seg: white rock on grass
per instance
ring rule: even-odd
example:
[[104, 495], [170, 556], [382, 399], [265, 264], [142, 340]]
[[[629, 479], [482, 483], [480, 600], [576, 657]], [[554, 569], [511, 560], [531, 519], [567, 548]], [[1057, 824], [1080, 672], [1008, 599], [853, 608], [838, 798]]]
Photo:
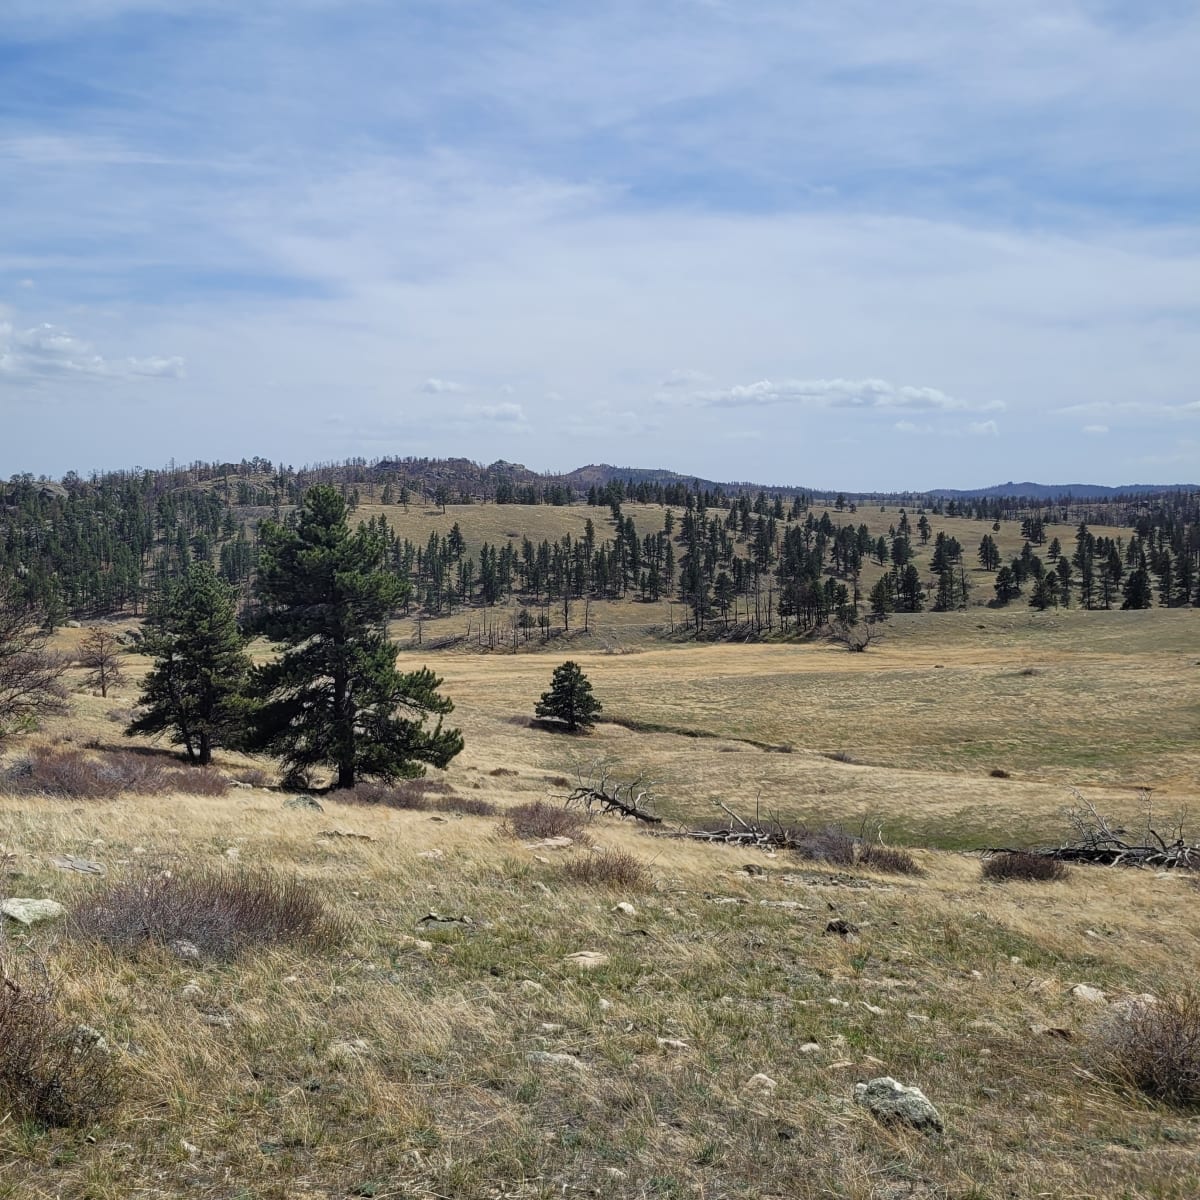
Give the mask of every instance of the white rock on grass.
[[747, 1081], [742, 1090], [744, 1094], [759, 1095], [769, 1095], [775, 1091], [778, 1086], [777, 1081], [762, 1072], [755, 1074]]
[[1071, 988], [1071, 995], [1077, 999], [1089, 1004], [1102, 1005], [1107, 1004], [1106, 994], [1100, 989], [1090, 985], [1080, 983]]
[[197, 960], [201, 957], [199, 948], [195, 944], [195, 943], [185, 939], [178, 939], [170, 943], [170, 949], [180, 958], [192, 961]]
[[798, 1047], [798, 1053], [807, 1055], [819, 1053], [821, 1051], [821, 1047], [818, 1043], [810, 1041], [802, 1044]]
[[0, 903], [0, 913], [27, 926], [61, 918], [66, 912], [65, 907], [57, 901], [46, 899], [22, 898], [9, 898]]
[[636, 909], [632, 904], [626, 901], [618, 902], [611, 911], [618, 914], [628, 916], [636, 916]]
[[903, 1085], [889, 1075], [855, 1085], [855, 1101], [866, 1108], [879, 1120], [886, 1123], [903, 1123], [920, 1130], [942, 1131], [944, 1127], [943, 1121], [938, 1111], [918, 1087]]
[[609, 955], [600, 951], [585, 950], [566, 955], [563, 961], [580, 969], [587, 970], [596, 969], [608, 963]]
[[527, 1053], [526, 1059], [531, 1065], [557, 1067], [567, 1067], [578, 1070], [583, 1069], [583, 1064], [573, 1055], [566, 1053], [556, 1053], [538, 1050]]

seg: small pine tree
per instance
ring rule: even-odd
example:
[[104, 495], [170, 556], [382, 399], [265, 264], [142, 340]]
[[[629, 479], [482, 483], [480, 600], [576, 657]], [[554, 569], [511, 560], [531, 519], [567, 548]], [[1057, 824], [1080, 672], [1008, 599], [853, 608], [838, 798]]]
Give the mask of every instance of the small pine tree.
[[188, 762], [203, 766], [211, 762], [212, 748], [239, 741], [248, 708], [242, 693], [250, 667], [243, 637], [237, 628], [234, 591], [220, 580], [208, 563], [192, 564], [182, 580], [168, 587], [151, 614], [149, 629], [140, 648], [156, 660], [144, 680], [140, 704], [147, 710], [126, 728], [125, 735], [169, 733], [172, 742], [183, 746]]
[[567, 660], [553, 671], [550, 689], [542, 695], [535, 709], [535, 715], [540, 718], [550, 718], [564, 722], [568, 730], [574, 732], [580, 728], [594, 725], [596, 715], [602, 710], [602, 705], [593, 697], [591, 685], [578, 664]]

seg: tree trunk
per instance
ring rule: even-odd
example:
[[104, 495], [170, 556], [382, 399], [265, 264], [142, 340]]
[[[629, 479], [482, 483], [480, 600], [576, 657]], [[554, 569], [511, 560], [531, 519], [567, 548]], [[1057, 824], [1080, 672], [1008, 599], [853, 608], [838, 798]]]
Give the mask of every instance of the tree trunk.
[[338, 768], [337, 781], [336, 785], [337, 789], [352, 789], [355, 785], [355, 770], [353, 762], [344, 762], [338, 764]]
[[211, 762], [211, 742], [210, 735], [206, 732], [202, 732], [199, 737], [199, 751], [197, 759], [197, 764], [201, 766], [208, 766]]

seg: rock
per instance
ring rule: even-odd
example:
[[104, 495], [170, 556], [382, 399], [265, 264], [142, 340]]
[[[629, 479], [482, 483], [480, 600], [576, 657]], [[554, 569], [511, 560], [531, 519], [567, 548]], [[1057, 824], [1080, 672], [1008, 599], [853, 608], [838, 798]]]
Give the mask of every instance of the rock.
[[50, 864], [58, 869], [88, 874], [102, 875], [106, 873], [106, 867], [99, 862], [70, 856], [54, 857], [49, 859]]
[[755, 1073], [746, 1083], [741, 1090], [745, 1094], [751, 1094], [768, 1095], [774, 1092], [778, 1085], [777, 1081], [763, 1073]]
[[326, 1052], [326, 1062], [335, 1065], [343, 1065], [357, 1060], [370, 1050], [370, 1044], [363, 1038], [337, 1040], [331, 1043]]
[[585, 950], [566, 955], [562, 961], [583, 970], [590, 970], [598, 968], [608, 963], [609, 955], [603, 952], [597, 951]]
[[568, 1067], [578, 1070], [583, 1069], [583, 1064], [573, 1055], [566, 1053], [556, 1053], [538, 1050], [526, 1053], [526, 1060], [533, 1065], [541, 1066]]
[[322, 805], [312, 797], [304, 795], [295, 795], [283, 801], [283, 808], [293, 810], [309, 810], [319, 812], [324, 812]]
[[848, 1008], [850, 1007], [849, 1003], [836, 997], [829, 997], [826, 1002], [832, 1007]]
[[87, 1024], [77, 1024], [73, 1030], [72, 1039], [76, 1053], [84, 1053], [90, 1050], [102, 1053], [110, 1053], [110, 1047], [105, 1037], [100, 1031]]
[[16, 898], [9, 898], [0, 903], [0, 913], [29, 927], [46, 921], [59, 919], [67, 913], [65, 907], [56, 901], [48, 899]]
[[240, 850], [236, 847], [229, 847], [225, 852], [225, 858], [232, 862], [237, 862], [240, 857]]
[[798, 1053], [806, 1055], [815, 1054], [821, 1052], [821, 1046], [817, 1043], [812, 1041], [801, 1044], [798, 1048]]
[[546, 1034], [553, 1034], [562, 1032], [565, 1027], [562, 1023], [542, 1022], [539, 1026], [539, 1032]]
[[628, 902], [623, 901], [616, 904], [612, 910], [615, 913], [627, 916], [636, 916], [637, 912], [634, 906]]
[[1071, 1040], [1074, 1035], [1070, 1030], [1062, 1027], [1054, 1027], [1038, 1023], [1034, 1023], [1030, 1025], [1030, 1031], [1036, 1036], [1048, 1036], [1063, 1040]]
[[862, 1006], [870, 1013], [877, 1016], [882, 1016], [886, 1014], [886, 1010], [884, 1008], [862, 1001]]
[[944, 1123], [938, 1111], [918, 1087], [902, 1085], [889, 1075], [854, 1085], [855, 1101], [866, 1108], [879, 1120], [886, 1123], [901, 1122], [921, 1130], [933, 1130], [939, 1132], [944, 1129]]
[[227, 1014], [221, 1013], [202, 1014], [202, 1022], [207, 1025], [219, 1028], [230, 1029], [233, 1023], [231, 1018]]
[[525, 993], [529, 995], [541, 994], [545, 990], [542, 984], [530, 979], [525, 979], [520, 982], [520, 989]]
[[603, 1012], [610, 1011], [613, 1007], [612, 1001], [602, 998], [598, 1000], [598, 1008]]
[[[766, 874], [765, 870], [761, 865], [754, 863], [747, 863], [743, 865], [742, 870], [749, 875], [754, 876], [763, 876]], [[753, 1079], [766, 1078], [766, 1076], [756, 1075]]]
[[1071, 988], [1071, 995], [1077, 999], [1089, 1004], [1102, 1005], [1107, 1004], [1106, 995], [1102, 990], [1093, 986], [1080, 983]]
[[927, 1015], [911, 1011], [907, 1011], [906, 1014], [907, 1019], [917, 1023], [925, 1024], [930, 1022], [930, 1017]]
[[201, 957], [199, 948], [191, 941], [184, 939], [178, 939], [170, 943], [170, 949], [179, 957], [186, 960], [197, 960]]
[[80, 621], [76, 620], [69, 620], [64, 623], [64, 627], [70, 629], [80, 629], [82, 626]]
[[680, 1051], [686, 1050], [690, 1048], [687, 1042], [680, 1039], [671, 1038], [657, 1037], [656, 1042], [659, 1048]]
[[444, 851], [440, 849], [433, 849], [417, 853], [418, 858], [434, 860], [444, 858]]
[[1112, 1002], [1110, 1006], [1110, 1011], [1127, 1020], [1131, 1020], [1141, 1015], [1149, 1008], [1157, 1004], [1157, 996], [1147, 993], [1136, 995], [1128, 995], [1120, 997]]
[[841, 918], [837, 918], [828, 922], [824, 931], [826, 935], [836, 935], [846, 938], [859, 933], [859, 928], [852, 923]]
[[180, 997], [189, 1001], [195, 1001], [203, 997], [204, 993], [203, 988], [197, 980], [191, 980], [181, 988]]

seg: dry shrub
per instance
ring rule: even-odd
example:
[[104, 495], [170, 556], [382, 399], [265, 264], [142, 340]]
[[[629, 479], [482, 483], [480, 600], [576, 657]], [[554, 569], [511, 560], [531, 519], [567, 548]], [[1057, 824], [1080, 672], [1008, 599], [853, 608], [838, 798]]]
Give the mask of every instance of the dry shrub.
[[266, 871], [234, 871], [199, 870], [176, 873], [148, 874], [100, 885], [75, 905], [68, 927], [75, 936], [101, 942], [119, 951], [135, 951], [148, 943], [168, 946], [180, 942], [190, 942], [201, 954], [227, 960], [249, 947], [303, 941], [326, 946], [343, 933], [340, 924], [329, 915], [315, 889], [307, 882]]
[[864, 843], [861, 848], [858, 861], [861, 866], [882, 873], [920, 875], [924, 873], [910, 852], [901, 848], [878, 844]]
[[236, 781], [253, 787], [264, 788], [270, 787], [273, 782], [272, 777], [260, 769], [251, 767], [238, 770], [234, 777]]
[[519, 775], [519, 771], [504, 767], [496, 767], [487, 773], [493, 777], [510, 777]]
[[121, 751], [94, 754], [79, 750], [64, 750], [39, 745], [4, 772], [3, 785], [15, 794], [53, 796], [74, 799], [111, 799], [124, 793], [155, 794], [174, 792], [202, 795], [224, 795], [228, 789], [228, 781], [215, 769], [168, 765], [160, 756]]
[[998, 768], [994, 768], [989, 773], [990, 777], [998, 779], [1010, 779], [1011, 775], [1008, 771]]
[[851, 867], [857, 862], [859, 841], [855, 837], [839, 827], [831, 826], [819, 831], [794, 833], [797, 843], [795, 851], [803, 857], [836, 865]]
[[74, 1025], [60, 1013], [54, 989], [44, 969], [12, 977], [0, 963], [0, 1108], [47, 1126], [89, 1125], [106, 1115], [120, 1100], [120, 1080], [113, 1055], [86, 1026]]
[[433, 802], [433, 806], [437, 811], [446, 812], [455, 812], [472, 816], [495, 816], [500, 811], [496, 805], [482, 798], [453, 795], [446, 797], [439, 797]]
[[587, 818], [581, 813], [561, 805], [552, 805], [539, 800], [517, 805], [507, 810], [507, 826], [514, 837], [522, 839], [543, 839], [553, 837], [568, 837], [578, 840], [582, 838], [587, 825]]
[[354, 788], [336, 792], [330, 797], [341, 802], [380, 805], [403, 810], [426, 811], [436, 807], [431, 797], [454, 796], [454, 790], [450, 784], [442, 779], [420, 777], [388, 783], [368, 780], [358, 782]]
[[997, 881], [1019, 880], [1034, 882], [1056, 882], [1068, 879], [1069, 870], [1061, 861], [1036, 854], [1022, 851], [1008, 851], [992, 855], [983, 861], [981, 873], [984, 880]]
[[628, 852], [616, 850], [603, 850], [576, 857], [563, 864], [562, 873], [569, 881], [580, 884], [620, 889], [646, 889], [652, 882], [652, 876], [647, 866], [640, 860]]
[[1182, 1107], [1200, 1108], [1200, 990], [1190, 989], [1160, 997], [1155, 1001], [1132, 999], [1109, 1010], [1094, 1031], [1093, 1044], [1100, 1057], [1099, 1066], [1109, 1074], [1131, 1084], [1152, 1098]]

